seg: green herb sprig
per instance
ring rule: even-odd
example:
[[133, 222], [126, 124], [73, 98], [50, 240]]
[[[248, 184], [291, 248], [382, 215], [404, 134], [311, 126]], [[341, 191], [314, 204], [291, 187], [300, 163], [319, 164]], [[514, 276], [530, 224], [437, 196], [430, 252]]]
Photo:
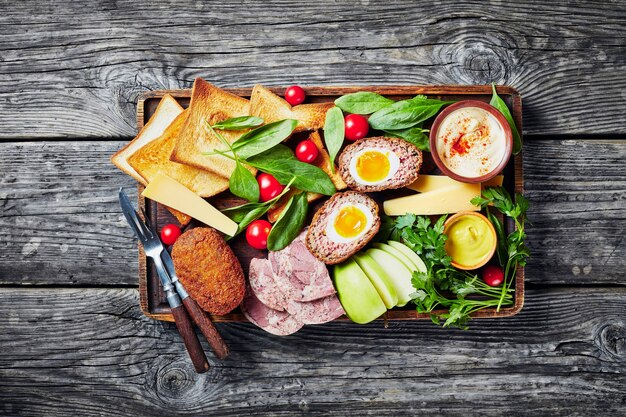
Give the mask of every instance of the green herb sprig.
[[275, 147], [261, 154], [247, 159], [246, 163], [262, 171], [273, 175], [281, 184], [285, 184], [293, 179], [293, 183], [294, 187], [304, 191], [327, 195], [331, 195], [336, 192], [336, 188], [326, 172], [314, 165], [302, 162], [297, 160], [292, 150], [283, 145], [276, 145]]
[[283, 196], [289, 192], [293, 181], [289, 181], [281, 193], [272, 199], [262, 203], [249, 203], [221, 210], [223, 213], [238, 224], [238, 228], [236, 232], [232, 237], [228, 237], [227, 240], [229, 240], [241, 233], [249, 224], [265, 215]]
[[428, 131], [422, 127], [423, 122], [434, 116], [444, 106], [454, 102], [430, 99], [423, 95], [418, 95], [413, 98], [396, 102], [381, 95], [370, 92], [358, 92], [345, 95], [338, 98], [335, 103], [338, 108], [348, 113], [371, 114], [368, 121], [371, 128], [384, 132], [387, 136], [401, 138], [411, 143], [422, 150], [430, 151]]
[[252, 116], [242, 116], [226, 119], [211, 126], [215, 129], [233, 131], [244, 130], [262, 125], [264, 123], [264, 119], [258, 117]]
[[391, 130], [385, 130], [385, 136], [401, 138], [414, 145], [418, 148], [422, 150], [430, 151], [429, 136], [426, 134], [430, 131], [422, 128], [420, 122], [417, 126], [405, 129]]
[[394, 103], [394, 101], [376, 93], [370, 92], [358, 92], [344, 95], [335, 100], [335, 105], [345, 112], [349, 113], [366, 115], [371, 114], [385, 107]]
[[293, 151], [280, 143], [292, 133], [298, 122], [294, 120], [287, 119], [265, 125], [248, 132], [231, 144], [217, 131], [210, 124], [205, 123], [207, 128], [227, 147], [228, 151], [216, 150], [203, 154], [219, 154], [235, 161], [236, 165], [235, 169], [229, 180], [229, 188], [233, 194], [253, 202], [258, 202], [260, 191], [256, 179], [245, 165], [253, 167], [272, 175], [283, 185], [293, 180], [294, 186], [301, 190], [330, 196], [336, 192], [336, 188], [326, 173], [316, 166], [299, 161], [295, 158]]
[[260, 190], [259, 185], [254, 176], [245, 166], [243, 166], [233, 146], [218, 132], [209, 123], [205, 123], [207, 127], [224, 145], [228, 147], [236, 164], [235, 168], [229, 179], [229, 190], [235, 195], [252, 202], [258, 202], [260, 194]]
[[443, 101], [434, 99], [430, 99], [422, 95], [418, 95], [413, 98], [396, 102], [379, 110], [370, 116], [368, 122], [372, 128], [384, 131], [391, 131], [415, 127], [436, 114], [442, 106], [453, 103], [450, 101]]
[[[452, 326], [466, 328], [472, 313], [488, 307], [494, 307], [498, 310], [504, 305], [512, 305], [514, 288], [511, 288], [517, 267], [524, 265], [529, 254], [524, 244], [524, 225], [529, 202], [518, 193], [514, 202], [503, 187], [487, 187], [483, 192], [483, 196], [474, 198], [472, 203], [485, 209], [498, 234], [498, 257], [504, 270], [505, 280], [501, 287], [490, 287], [475, 274], [452, 267], [450, 258], [445, 250], [447, 236], [443, 233], [446, 216], [441, 216], [433, 225], [428, 217], [409, 214], [392, 219], [388, 217], [383, 217], [380, 233], [376, 236], [378, 240], [390, 239], [402, 241], [419, 255], [427, 266], [427, 272], [413, 272], [412, 283], [416, 290], [412, 298], [418, 312], [429, 314], [434, 323], [441, 324], [445, 327]], [[503, 225], [495, 215], [489, 211], [491, 207], [514, 219], [517, 229], [506, 237]], [[436, 309], [447, 309], [446, 313], [436, 314]], [[454, 298], [446, 296], [445, 291], [454, 294]], [[472, 297], [468, 298], [471, 294], [480, 298]]]
[[[485, 209], [491, 222], [496, 230], [498, 237], [497, 249], [499, 262], [504, 269], [504, 282], [502, 286], [502, 294], [504, 294], [513, 283], [516, 273], [517, 267], [526, 265], [526, 260], [531, 255], [524, 242], [526, 236], [525, 231], [526, 214], [529, 207], [529, 203], [527, 199], [519, 193], [515, 194], [515, 200], [513, 200], [508, 192], [502, 187], [486, 187], [482, 192], [482, 196], [475, 197], [471, 201], [472, 204]], [[503, 214], [513, 219], [517, 229], [505, 237], [503, 223], [489, 211], [491, 206]], [[502, 297], [497, 306], [497, 311], [499, 311], [503, 301]]]
[[513, 138], [513, 154], [516, 155], [522, 150], [522, 139], [509, 109], [506, 104], [498, 95], [496, 91], [495, 84], [492, 83], [492, 96], [491, 100], [489, 104], [491, 105], [500, 111], [506, 119], [511, 129]]
[[342, 146], [345, 138], [345, 132], [344, 117], [342, 111], [339, 107], [333, 107], [327, 111], [323, 130], [325, 143], [329, 153], [331, 169], [334, 173], [335, 167], [334, 161]]
[[272, 228], [268, 236], [267, 243], [268, 250], [275, 251], [281, 250], [290, 244], [298, 235], [305, 225], [308, 207], [307, 193], [301, 192], [292, 196], [282, 211], [279, 217]]

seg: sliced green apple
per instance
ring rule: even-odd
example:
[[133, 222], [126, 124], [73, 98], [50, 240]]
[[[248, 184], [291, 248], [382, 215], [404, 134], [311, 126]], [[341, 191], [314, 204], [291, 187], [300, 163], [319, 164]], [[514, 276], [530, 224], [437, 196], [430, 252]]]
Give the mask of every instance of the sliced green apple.
[[377, 318], [387, 311], [386, 305], [381, 298], [378, 292], [367, 276], [359, 266], [352, 258], [343, 263], [335, 265], [333, 271], [334, 284], [337, 291], [338, 297], [347, 316], [356, 323], [361, 324], [367, 323]]
[[393, 284], [392, 278], [388, 276], [387, 272], [376, 263], [370, 256], [363, 252], [359, 252], [353, 256], [353, 258], [369, 279], [378, 292], [379, 295], [388, 309], [392, 308], [397, 305], [398, 301], [397, 293]]
[[419, 256], [419, 255], [403, 243], [396, 241], [388, 241], [387, 244], [401, 252], [412, 261], [417, 270], [421, 272], [426, 272], [427, 268], [423, 261]]
[[385, 243], [377, 243], [379, 242], [373, 244], [373, 247], [380, 249], [394, 256], [408, 268], [411, 272], [416, 269], [414, 264], [405, 254], [401, 252], [389, 245]]
[[410, 295], [416, 291], [411, 282], [412, 275], [411, 271], [400, 261], [394, 256], [378, 248], [373, 248], [366, 251], [366, 252], [382, 269], [386, 271], [388, 276], [391, 278], [398, 297], [398, 302], [397, 306], [405, 306], [411, 299]]

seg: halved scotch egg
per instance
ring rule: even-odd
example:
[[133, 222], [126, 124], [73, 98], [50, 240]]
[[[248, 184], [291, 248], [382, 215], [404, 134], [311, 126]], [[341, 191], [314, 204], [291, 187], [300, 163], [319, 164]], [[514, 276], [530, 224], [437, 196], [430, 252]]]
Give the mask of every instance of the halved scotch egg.
[[398, 138], [374, 137], [360, 140], [346, 147], [338, 158], [339, 172], [349, 188], [364, 192], [369, 192], [400, 188], [410, 184], [417, 179], [422, 163], [422, 154], [420, 150], [410, 143]]
[[326, 264], [334, 264], [344, 261], [363, 247], [371, 240], [378, 231], [380, 226], [380, 221], [378, 204], [367, 195], [352, 191], [334, 194], [315, 214], [307, 233], [306, 240], [306, 246], [312, 254]]
[[374, 217], [369, 207], [362, 203], [346, 202], [333, 211], [330, 215], [325, 229], [327, 237], [335, 243], [350, 243], [361, 237], [369, 230], [370, 230], [374, 220]]

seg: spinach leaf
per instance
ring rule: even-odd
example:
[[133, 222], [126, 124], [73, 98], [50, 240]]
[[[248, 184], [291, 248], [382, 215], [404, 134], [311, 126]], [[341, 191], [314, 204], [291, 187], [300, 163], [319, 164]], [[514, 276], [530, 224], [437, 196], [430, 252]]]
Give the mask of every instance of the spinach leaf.
[[336, 192], [336, 188], [326, 173], [316, 166], [293, 159], [285, 159], [279, 160], [261, 155], [246, 160], [248, 164], [262, 171], [273, 175], [281, 184], [285, 184], [293, 179], [293, 186], [304, 191], [317, 193], [325, 195], [331, 195]]
[[414, 145], [419, 149], [430, 152], [429, 139], [428, 135], [426, 133], [430, 131], [419, 127], [413, 127], [411, 128], [395, 130], [385, 130], [384, 132], [389, 136], [401, 138]]
[[362, 114], [364, 115], [373, 113], [395, 102], [394, 101], [383, 96], [372, 92], [356, 92], [358, 93], [353, 93], [342, 96], [335, 100], [335, 105], [347, 113]]
[[290, 189], [291, 183], [290, 181], [279, 195], [268, 201], [261, 203], [247, 203], [239, 206], [223, 209], [222, 212], [232, 220], [238, 223], [238, 229], [234, 236], [227, 237], [227, 240], [231, 239], [243, 231], [251, 222], [260, 218], [286, 194]]
[[489, 104], [499, 110], [504, 116], [508, 122], [512, 132], [513, 140], [513, 154], [516, 155], [522, 150], [522, 139], [511, 114], [511, 113], [506, 104], [498, 95], [496, 91], [495, 84], [492, 83], [492, 89], [493, 93], [492, 98]]
[[229, 187], [231, 192], [235, 195], [252, 202], [258, 202], [260, 191], [258, 183], [254, 175], [237, 160], [236, 166], [229, 180]]
[[254, 157], [254, 159], [265, 159], [288, 160], [296, 160], [294, 152], [288, 147], [282, 144], [278, 144], [270, 149], [259, 154]]
[[334, 173], [334, 161], [344, 141], [345, 133], [344, 119], [342, 111], [339, 107], [333, 107], [327, 111], [324, 127], [324, 139], [329, 153], [331, 164], [331, 168]]
[[250, 131], [246, 133], [234, 142], [232, 146], [239, 158], [244, 159], [257, 155], [275, 146], [290, 136], [297, 125], [299, 121], [290, 119], [283, 120], [267, 124]]
[[307, 193], [303, 192], [292, 196], [269, 233], [267, 241], [267, 246], [268, 250], [275, 251], [281, 250], [290, 244], [299, 234], [305, 225], [308, 208]]
[[227, 119], [223, 121], [217, 123], [212, 126], [214, 129], [227, 130], [243, 130], [259, 126], [265, 121], [261, 118], [253, 116], [241, 116]]
[[413, 127], [435, 115], [443, 105], [452, 103], [433, 99], [428, 99], [423, 96], [418, 96], [412, 99], [399, 101], [394, 103], [379, 110], [370, 116], [368, 122], [372, 128], [380, 130], [398, 130]]

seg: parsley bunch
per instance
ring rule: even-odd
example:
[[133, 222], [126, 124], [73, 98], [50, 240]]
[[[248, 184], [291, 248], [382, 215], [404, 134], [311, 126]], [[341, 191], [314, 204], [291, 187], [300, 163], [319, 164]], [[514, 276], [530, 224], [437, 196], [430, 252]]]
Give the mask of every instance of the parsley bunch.
[[[447, 237], [443, 232], [446, 216], [441, 216], [433, 225], [428, 217], [409, 214], [392, 219], [384, 217], [380, 234], [376, 237], [380, 240], [390, 239], [402, 241], [419, 255], [427, 266], [427, 272], [413, 272], [412, 282], [416, 292], [411, 296], [418, 312], [430, 314], [434, 323], [441, 324], [445, 327], [452, 326], [466, 328], [471, 314], [484, 308], [495, 307], [499, 310], [502, 305], [511, 305], [513, 300], [511, 284], [513, 283], [517, 266], [524, 265], [529, 253], [524, 244], [524, 225], [528, 202], [523, 196], [517, 194], [515, 204], [503, 187], [490, 187], [483, 190], [483, 196], [472, 200], [473, 204], [485, 208], [488, 217], [496, 229], [498, 241], [498, 258], [505, 272], [505, 279], [501, 288], [488, 286], [478, 275], [452, 267], [450, 258], [444, 249]], [[515, 220], [517, 230], [506, 236], [501, 222], [488, 208], [492, 207]], [[434, 313], [438, 309], [448, 309], [445, 313]]]
[[[513, 201], [509, 193], [502, 187], [486, 187], [482, 192], [482, 196], [478, 196], [471, 200], [471, 203], [485, 209], [488, 218], [494, 226], [497, 236], [497, 253], [500, 264], [504, 269], [504, 282], [502, 286], [502, 295], [509, 289], [515, 278], [517, 267], [526, 265], [526, 260], [530, 255], [530, 253], [525, 245], [524, 240], [526, 236], [525, 229], [526, 213], [529, 207], [529, 203], [527, 199], [519, 193], [515, 194], [515, 201]], [[489, 210], [492, 206], [506, 216], [513, 219], [515, 223], [516, 229], [507, 236], [504, 231], [504, 227], [501, 221]], [[501, 298], [497, 308], [498, 312], [504, 300]]]

